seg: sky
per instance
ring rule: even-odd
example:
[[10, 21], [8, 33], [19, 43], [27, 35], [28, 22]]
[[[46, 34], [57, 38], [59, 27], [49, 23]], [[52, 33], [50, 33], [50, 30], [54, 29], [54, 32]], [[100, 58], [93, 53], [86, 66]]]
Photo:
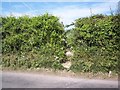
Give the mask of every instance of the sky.
[[2, 2], [2, 7], [0, 7], [0, 11], [2, 11], [2, 15], [5, 16], [9, 16], [11, 14], [17, 17], [20, 16], [25, 15], [34, 16], [43, 14], [48, 13], [52, 14], [59, 17], [60, 18], [60, 22], [63, 22], [63, 24], [67, 25], [72, 23], [75, 19], [82, 17], [90, 16], [92, 11], [92, 14], [102, 14], [109, 15], [111, 11], [110, 12], [110, 7], [114, 14], [117, 7], [117, 2], [112, 2], [114, 1], [108, 2], [104, 2], [106, 1], [100, 2], [102, 1], [98, 2], [94, 2], [96, 1], [94, 0], [92, 2], [88, 0], [85, 2], [55, 2], [25, 2], [24, 0], [20, 2], [16, 2], [13, 0], [12, 2], [5, 0], [6, 1]]

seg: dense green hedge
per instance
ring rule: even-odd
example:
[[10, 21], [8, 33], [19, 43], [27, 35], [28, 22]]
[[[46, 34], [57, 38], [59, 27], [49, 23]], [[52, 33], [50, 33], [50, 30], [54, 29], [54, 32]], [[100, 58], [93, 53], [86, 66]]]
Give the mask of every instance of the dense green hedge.
[[[2, 37], [2, 51], [3, 55], [11, 54], [16, 56], [16, 58], [22, 57], [21, 55], [25, 54], [23, 53], [27, 53], [34, 52], [31, 54], [37, 53], [37, 56], [35, 57], [41, 57], [39, 56], [44, 55], [40, 58], [37, 58], [38, 63], [40, 62], [42, 66], [46, 67], [54, 67], [55, 64], [60, 65], [60, 61], [61, 61], [65, 58], [64, 51], [65, 53], [64, 40], [63, 42], [64, 36], [64, 30], [63, 25], [59, 22], [59, 18], [49, 14], [44, 14], [44, 15], [33, 17], [26, 16], [18, 17], [18, 18], [13, 16], [7, 17], [1, 17], [2, 19], [2, 25], [1, 29]], [[3, 57], [3, 63], [6, 67], [6, 62], [4, 61], [6, 57]], [[58, 57], [58, 60], [55, 60], [55, 57]], [[27, 63], [35, 63], [31, 61], [30, 61]], [[25, 62], [29, 60], [24, 59]], [[11, 61], [13, 59], [9, 57]], [[30, 57], [28, 56], [30, 55], [26, 56], [24, 57]], [[47, 66], [47, 63], [51, 65], [49, 65]], [[28, 66], [24, 65], [22, 65], [26, 67]], [[31, 57], [30, 60], [32, 60]], [[34, 59], [35, 61], [36, 59], [36, 58]], [[18, 60], [20, 59], [15, 59]], [[12, 65], [11, 63], [10, 65]], [[53, 62], [55, 63], [52, 63]]]
[[12, 17], [2, 17], [2, 23], [3, 27], [2, 29], [3, 49], [3, 53], [7, 53], [13, 51], [11, 52], [26, 51], [31, 51], [33, 49], [39, 49], [43, 46], [47, 44], [48, 45], [52, 47], [52, 46], [57, 45], [62, 46], [61, 43], [61, 41], [63, 37], [64, 30], [62, 24], [59, 23], [59, 19], [57, 17], [47, 14], [40, 16], [31, 18], [27, 16], [17, 18], [10, 16]]
[[[70, 24], [75, 26], [76, 27], [70, 30], [66, 31], [65, 32], [63, 25], [60, 23], [58, 18], [52, 15], [48, 14], [44, 14], [44, 15], [33, 17], [26, 16], [18, 17], [17, 18], [13, 16], [7, 17], [1, 17], [2, 21], [2, 26], [0, 29], [0, 31], [2, 35], [2, 50], [3, 56], [2, 54], [3, 63], [2, 61], [3, 67], [24, 68], [40, 68], [42, 67], [47, 68], [60, 69], [64, 69], [63, 65], [61, 64], [67, 60], [67, 59], [65, 55], [66, 48], [69, 47], [73, 47], [71, 51], [74, 51], [74, 56], [72, 59], [72, 65], [69, 69], [75, 72], [107, 72], [111, 71], [118, 72], [119, 67], [118, 62], [120, 55], [120, 15], [109, 16], [101, 15], [95, 15], [90, 17], [80, 18], [76, 20], [74, 24]], [[65, 40], [67, 41], [67, 45], [66, 46]]]
[[70, 68], [74, 71], [92, 72], [98, 72], [100, 71], [105, 72], [109, 72], [110, 70], [115, 72], [117, 71], [118, 73], [118, 65], [120, 46], [120, 25], [119, 21], [120, 19], [120, 15], [110, 16], [98, 15], [94, 15], [94, 16], [82, 18], [77, 19], [74, 24], [75, 26], [75, 28], [73, 30], [67, 31], [67, 39], [70, 45], [74, 47], [75, 53], [75, 54], [72, 67]]

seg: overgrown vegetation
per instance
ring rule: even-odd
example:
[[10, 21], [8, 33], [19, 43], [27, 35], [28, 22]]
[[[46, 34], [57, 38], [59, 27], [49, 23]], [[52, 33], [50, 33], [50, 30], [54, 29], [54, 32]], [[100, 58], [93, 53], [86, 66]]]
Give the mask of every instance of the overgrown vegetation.
[[[68, 41], [70, 44], [70, 45], [74, 47], [75, 52], [74, 61], [73, 59], [73, 64], [71, 67], [72, 70], [74, 71], [91, 72], [107, 72], [111, 71], [118, 72], [118, 62], [120, 54], [119, 55], [120, 47], [119, 49], [120, 41], [120, 25], [119, 21], [120, 19], [120, 15], [111, 16], [97, 15], [93, 15], [95, 16], [82, 18], [77, 19], [75, 23], [75, 27], [74, 29], [67, 32], [68, 33], [67, 35]], [[72, 34], [72, 38], [71, 36], [70, 34]]]
[[[2, 44], [3, 62], [3, 67], [18, 67], [17, 63], [18, 65], [19, 63], [19, 67], [33, 68], [40, 67], [52, 68], [54, 67], [59, 69], [63, 69], [62, 65], [60, 63], [65, 56], [64, 54], [65, 48], [63, 40], [64, 36], [64, 29], [62, 24], [60, 23], [58, 18], [52, 15], [46, 14], [43, 15], [34, 17], [24, 16], [16, 18], [12, 16], [8, 17], [2, 17], [2, 25], [1, 29], [2, 37]], [[57, 59], [56, 61], [56, 57], [58, 57]]]
[[[76, 20], [74, 24], [75, 26], [76, 27], [71, 30], [67, 31], [64, 31], [64, 26], [60, 23], [58, 18], [52, 15], [48, 14], [44, 14], [44, 15], [34, 17], [24, 16], [16, 18], [12, 16], [8, 17], [1, 17], [2, 21], [2, 28], [1, 26], [0, 31], [2, 34], [2, 64], [3, 68], [6, 67], [11, 67], [15, 69], [18, 68], [42, 68], [40, 67], [58, 69], [62, 70], [65, 69], [62, 65], [62, 63], [66, 61], [67, 59], [65, 55], [65, 52], [68, 47], [73, 47], [74, 55], [72, 59], [72, 65], [69, 69], [75, 72], [107, 72], [112, 71], [116, 73], [118, 73], [118, 62], [120, 54], [120, 22], [119, 24], [120, 19], [120, 15], [109, 16], [101, 15], [95, 15], [90, 17], [80, 18]], [[66, 46], [65, 40], [67, 41], [67, 45]]]

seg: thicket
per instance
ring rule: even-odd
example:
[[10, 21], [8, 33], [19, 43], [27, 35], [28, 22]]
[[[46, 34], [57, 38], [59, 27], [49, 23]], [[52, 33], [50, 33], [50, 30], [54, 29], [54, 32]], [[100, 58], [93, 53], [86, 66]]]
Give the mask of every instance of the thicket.
[[43, 68], [63, 69], [61, 70], [66, 69], [61, 64], [67, 60], [67, 58], [65, 55], [66, 49], [73, 46], [72, 51], [74, 52], [74, 56], [72, 59], [72, 65], [69, 69], [75, 72], [107, 72], [112, 71], [117, 72], [119, 71], [118, 67], [119, 67], [118, 63], [120, 56], [120, 22], [119, 24], [120, 19], [120, 15], [109, 16], [101, 15], [95, 15], [90, 17], [80, 18], [76, 20], [74, 24], [70, 24], [75, 26], [76, 27], [72, 29], [67, 31], [64, 30], [64, 26], [59, 22], [59, 18], [49, 14], [44, 14], [44, 15], [33, 17], [26, 16], [18, 17], [11, 16], [9, 17], [1, 17], [2, 21], [0, 31], [2, 35], [2, 66], [5, 67], [11, 67], [15, 69], [18, 68], [38, 68], [45, 67]]
[[[44, 15], [33, 17], [26, 16], [18, 17], [11, 16], [9, 17], [1, 17], [2, 19], [2, 25], [1, 29], [2, 37], [2, 47], [3, 59], [2, 57], [3, 62], [3, 64], [2, 62], [3, 67], [19, 67], [34, 68], [41, 67], [50, 68], [54, 68], [63, 69], [62, 65], [60, 63], [65, 57], [64, 53], [65, 49], [64, 43], [63, 38], [64, 40], [64, 29], [62, 24], [60, 23], [58, 18], [52, 15], [48, 14], [44, 14]], [[57, 57], [59, 58], [56, 58]]]
[[90, 17], [80, 18], [76, 20], [74, 24], [75, 26], [75, 28], [71, 30], [66, 32], [67, 37], [67, 41], [68, 41], [70, 46], [74, 46], [73, 47], [75, 54], [71, 68], [73, 71], [90, 72], [107, 72], [111, 71], [118, 72], [118, 64], [120, 53], [120, 22], [119, 24], [120, 19], [120, 15], [119, 14], [117, 15], [106, 16], [104, 15], [95, 15]]

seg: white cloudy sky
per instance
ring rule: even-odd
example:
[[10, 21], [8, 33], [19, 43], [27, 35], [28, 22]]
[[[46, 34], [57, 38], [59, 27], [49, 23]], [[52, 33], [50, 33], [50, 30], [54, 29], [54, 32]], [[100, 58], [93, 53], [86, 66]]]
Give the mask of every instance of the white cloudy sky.
[[[2, 2], [2, 7], [0, 9], [2, 11], [2, 15], [4, 16], [12, 14], [11, 13], [16, 16], [27, 15], [33, 16], [43, 14], [47, 12], [54, 15], [58, 16], [62, 22], [66, 25], [71, 23], [76, 19], [80, 17], [84, 17], [89, 16], [91, 15], [90, 11], [90, 7], [93, 14], [105, 14], [109, 15], [110, 13], [110, 8], [111, 6], [111, 10], [115, 13], [116, 7], [117, 9], [117, 4], [118, 0], [116, 0], [116, 2], [112, 0], [98, 0], [96, 3], [95, 0], [90, 0], [92, 1], [88, 0], [81, 0], [81, 3], [79, 0], [75, 0], [73, 3], [73, 1], [69, 2], [59, 2], [60, 0], [55, 2], [53, 2], [49, 0], [47, 0], [51, 2], [45, 2], [46, 1], [44, 0], [44, 2], [32, 2], [33, 1], [31, 0], [31, 2], [26, 2], [25, 0], [19, 0], [21, 1], [17, 0], [20, 2], [16, 2], [15, 0], [4, 0], [4, 2]], [[60, 1], [64, 1], [62, 0]], [[71, 0], [67, 0], [69, 1]]]

